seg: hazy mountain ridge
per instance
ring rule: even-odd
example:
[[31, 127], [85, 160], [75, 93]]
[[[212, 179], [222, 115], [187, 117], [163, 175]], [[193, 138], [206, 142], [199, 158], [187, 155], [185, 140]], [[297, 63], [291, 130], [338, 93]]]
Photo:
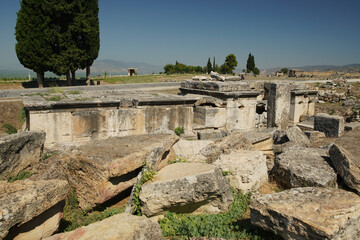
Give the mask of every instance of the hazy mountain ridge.
[[[138, 68], [138, 72], [140, 75], [164, 72], [163, 66], [159, 66], [153, 65], [147, 63], [133, 62], [128, 62], [109, 59], [105, 59], [103, 60], [96, 60], [91, 68], [91, 76], [104, 75], [106, 71], [106, 73], [110, 75], [126, 75], [129, 68]], [[322, 72], [333, 71], [351, 73], [360, 73], [360, 64], [349, 64], [341, 66], [331, 65], [320, 65], [297, 67], [286, 67], [289, 69], [299, 69], [303, 70], [307, 72]], [[20, 64], [19, 66], [9, 67], [0, 66], [0, 78], [27, 78], [30, 72], [31, 77], [36, 77], [36, 73], [23, 67]], [[280, 70], [284, 67], [278, 67], [274, 68], [262, 69], [261, 74], [265, 75], [273, 73]], [[76, 72], [78, 77], [85, 77], [85, 70], [80, 70]], [[50, 73], [46, 73], [46, 77], [47, 76], [53, 77], [57, 75]], [[235, 69], [239, 72], [241, 72], [241, 69]]]
[[[287, 67], [285, 68], [292, 69], [298, 69], [303, 70], [306, 72], [324, 72], [333, 71], [351, 73], [355, 73], [353, 72], [359, 73], [360, 69], [360, 64], [350, 64], [341, 66], [331, 65], [315, 65], [311, 66], [295, 67]], [[262, 70], [261, 72], [262, 74], [266, 74], [275, 73], [276, 71], [280, 71], [283, 67], [278, 67], [274, 68], [271, 68]]]

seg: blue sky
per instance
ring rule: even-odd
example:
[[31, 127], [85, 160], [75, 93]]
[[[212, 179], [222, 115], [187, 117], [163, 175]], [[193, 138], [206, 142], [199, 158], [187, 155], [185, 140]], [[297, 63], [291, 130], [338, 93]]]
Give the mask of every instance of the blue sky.
[[[132, 62], [142, 62], [162, 66], [168, 63], [173, 63], [177, 60], [185, 64], [205, 66], [208, 58], [215, 56], [218, 64], [223, 63], [226, 56], [232, 52], [236, 55], [240, 68], [245, 68], [247, 57], [250, 52], [255, 56], [256, 64], [260, 69], [285, 66], [325, 65], [324, 64], [342, 65], [360, 62], [360, 0], [304, 0], [300, 1], [290, 0], [254, 0], [250, 1], [232, 0], [184, 0], [180, 1], [166, 0], [99, 0], [99, 9], [101, 47], [98, 59], [111, 59]], [[14, 50], [15, 44], [14, 28], [16, 23], [16, 14], [20, 7], [19, 0], [1, 0], [2, 5], [0, 11], [0, 30], [1, 34], [0, 49], [0, 66], [11, 67], [20, 65]]]

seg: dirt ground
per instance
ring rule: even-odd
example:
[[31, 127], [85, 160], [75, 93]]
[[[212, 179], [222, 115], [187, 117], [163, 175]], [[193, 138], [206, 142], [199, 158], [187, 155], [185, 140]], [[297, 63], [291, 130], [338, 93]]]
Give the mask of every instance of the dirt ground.
[[22, 129], [24, 123], [21, 120], [20, 112], [23, 108], [23, 104], [21, 100], [9, 101], [5, 101], [0, 99], [0, 134], [1, 134], [5, 133], [6, 129], [2, 128], [4, 124], [10, 124], [12, 125], [18, 130]]

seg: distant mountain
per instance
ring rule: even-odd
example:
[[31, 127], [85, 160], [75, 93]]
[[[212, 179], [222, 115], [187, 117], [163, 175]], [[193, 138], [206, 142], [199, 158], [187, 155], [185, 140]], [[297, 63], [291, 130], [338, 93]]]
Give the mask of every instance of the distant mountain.
[[[289, 69], [300, 69], [305, 71], [306, 72], [322, 72], [333, 71], [351, 73], [359, 73], [360, 71], [360, 64], [350, 64], [348, 65], [339, 66], [333, 65], [316, 65], [312, 66], [296, 67], [286, 67]], [[283, 68], [282, 67], [279, 67], [275, 68], [271, 68], [261, 71], [261, 73], [265, 75], [278, 71]]]
[[147, 63], [131, 62], [127, 62], [108, 59], [104, 59], [106, 60], [96, 60], [91, 68], [92, 73], [97, 73], [104, 74], [106, 70], [106, 72], [111, 75], [117, 75], [127, 74], [128, 72], [128, 68], [138, 68], [138, 73], [141, 75], [154, 73], [158, 73], [162, 71], [163, 71], [163, 67], [161, 66], [152, 65]]
[[[157, 73], [164, 71], [162, 66], [158, 66], [145, 63], [133, 62], [118, 61], [116, 60], [107, 59], [103, 60], [96, 60], [93, 64], [91, 68], [91, 75], [96, 76], [100, 74], [104, 75], [105, 71], [110, 75], [127, 75], [128, 71], [128, 68], [138, 68], [138, 73], [141, 75]], [[28, 77], [29, 72], [32, 77], [36, 77], [36, 73], [19, 65], [20, 66], [16, 66], [10, 67], [0, 66], [0, 78], [23, 78]], [[85, 75], [85, 70], [77, 70], [77, 76], [84, 77]], [[47, 76], [53, 77], [57, 75], [47, 72], [46, 75]]]

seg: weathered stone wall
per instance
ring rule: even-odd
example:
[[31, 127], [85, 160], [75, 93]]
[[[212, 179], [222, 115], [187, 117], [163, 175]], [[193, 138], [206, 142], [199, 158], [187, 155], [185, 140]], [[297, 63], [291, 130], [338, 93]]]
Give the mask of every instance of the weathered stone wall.
[[315, 114], [316, 93], [316, 91], [310, 92], [314, 94], [309, 95], [307, 91], [293, 91], [295, 92], [291, 92], [291, 96], [290, 115], [290, 121], [292, 121], [296, 123], [300, 122], [300, 117], [303, 115], [310, 116], [314, 116]]
[[177, 127], [183, 127], [187, 131], [192, 131], [193, 115], [193, 108], [185, 106], [145, 106], [136, 108], [114, 108], [110, 107], [93, 109], [75, 109], [36, 111], [30, 111], [29, 130], [40, 130], [46, 132], [46, 145], [55, 143], [76, 142], [86, 141], [100, 139], [105, 139], [109, 137], [117, 137], [152, 133], [157, 132], [162, 132], [173, 131]]
[[226, 130], [246, 130], [255, 129], [256, 125], [256, 97], [250, 98], [240, 98], [235, 100], [233, 99], [228, 99], [227, 101]]

